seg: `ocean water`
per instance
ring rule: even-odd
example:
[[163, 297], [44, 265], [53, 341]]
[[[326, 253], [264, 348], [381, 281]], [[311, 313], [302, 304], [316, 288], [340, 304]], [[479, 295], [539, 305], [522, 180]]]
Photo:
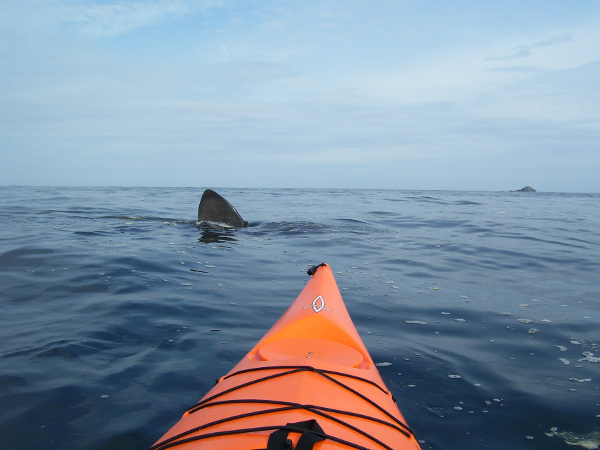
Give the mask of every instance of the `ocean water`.
[[306, 268], [324, 261], [332, 267], [352, 318], [387, 384], [424, 449], [541, 449], [594, 448], [600, 443], [600, 194], [362, 190], [327, 190], [219, 189], [252, 226], [236, 230], [210, 229], [194, 222], [202, 189], [0, 187], [0, 447], [8, 449], [145, 449], [151, 445], [226, 372], [241, 358], [286, 309], [307, 282]]

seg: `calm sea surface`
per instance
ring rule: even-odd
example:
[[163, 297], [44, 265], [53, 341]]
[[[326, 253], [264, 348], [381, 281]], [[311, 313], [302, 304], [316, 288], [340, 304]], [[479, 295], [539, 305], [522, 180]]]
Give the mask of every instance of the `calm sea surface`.
[[252, 226], [237, 230], [211, 230], [194, 222], [202, 189], [164, 188], [66, 188], [0, 187], [0, 447], [7, 449], [145, 449], [152, 444], [227, 371], [242, 357], [287, 308], [307, 282], [306, 268], [324, 261], [332, 267], [350, 313], [380, 371], [424, 449], [548, 449], [593, 448], [600, 443], [600, 194], [424, 191], [219, 189]]

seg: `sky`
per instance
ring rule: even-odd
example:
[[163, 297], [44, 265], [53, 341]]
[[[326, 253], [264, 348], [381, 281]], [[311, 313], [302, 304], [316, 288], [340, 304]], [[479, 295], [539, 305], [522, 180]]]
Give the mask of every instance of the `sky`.
[[283, 188], [351, 188], [504, 191], [530, 186], [546, 192], [600, 192], [600, 2], [594, 0], [429, 1], [425, 0], [144, 0], [1, 0], [0, 5], [0, 185], [248, 187]]

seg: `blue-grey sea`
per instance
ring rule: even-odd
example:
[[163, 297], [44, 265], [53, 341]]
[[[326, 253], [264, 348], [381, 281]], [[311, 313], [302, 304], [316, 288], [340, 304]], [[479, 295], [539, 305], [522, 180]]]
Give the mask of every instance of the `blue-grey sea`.
[[203, 188], [112, 188], [0, 187], [0, 447], [4, 449], [147, 449], [252, 347], [293, 301], [308, 279], [306, 268], [323, 261], [331, 265], [351, 315], [381, 373], [424, 449], [540, 449], [597, 448], [600, 443], [600, 194], [380, 190], [218, 189], [252, 226], [242, 230], [211, 229], [195, 221]]

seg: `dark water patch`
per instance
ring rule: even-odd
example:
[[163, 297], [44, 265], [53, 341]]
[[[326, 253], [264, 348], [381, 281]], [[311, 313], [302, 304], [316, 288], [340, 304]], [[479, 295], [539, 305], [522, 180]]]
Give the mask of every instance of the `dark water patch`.
[[452, 203], [456, 205], [473, 206], [479, 206], [484, 204], [480, 202], [471, 201], [467, 200], [457, 200], [459, 201], [455, 201]]
[[407, 196], [407, 199], [419, 203], [431, 204], [435, 204], [446, 205], [448, 202], [439, 198], [433, 197], [434, 196], [423, 195], [420, 195], [416, 196]]
[[389, 202], [409, 202], [410, 200], [411, 199], [405, 198], [400, 198], [386, 197], [382, 199]]
[[267, 232], [271, 235], [280, 235], [288, 237], [307, 237], [306, 235], [311, 237], [315, 235], [328, 233], [330, 228], [328, 224], [306, 221], [297, 222], [275, 222], [265, 223], [262, 227], [263, 234]]
[[[450, 253], [454, 254], [445, 258], [449, 263], [473, 266], [480, 266], [490, 269], [529, 269], [543, 271], [547, 271], [550, 267], [563, 269], [574, 266], [579, 270], [589, 270], [598, 267], [599, 263], [582, 257], [576, 257], [571, 254], [558, 254], [554, 252], [553, 256], [540, 254], [539, 249], [530, 252], [523, 250], [510, 249], [494, 246], [476, 246], [465, 244], [446, 243], [442, 249], [445, 254]], [[462, 255], [457, 257], [454, 255]]]
[[73, 342], [62, 338], [61, 340], [50, 342], [46, 344], [3, 354], [1, 358], [12, 358], [26, 356], [33, 356], [47, 358], [57, 357], [71, 359], [97, 353], [99, 351], [111, 349], [112, 347], [108, 345], [98, 345], [98, 342], [87, 340], [83, 340], [80, 342]]
[[101, 441], [93, 445], [89, 450], [128, 450], [138, 448], [149, 448], [151, 444], [148, 440], [148, 437], [142, 433], [138, 432], [127, 432], [116, 436], [112, 436]]
[[99, 380], [99, 385], [104, 386], [111, 389], [115, 386], [120, 386], [120, 389], [126, 389], [129, 387], [137, 385], [144, 382], [143, 380], [147, 378], [149, 370], [145, 364], [127, 362], [121, 363], [117, 363], [117, 367], [111, 367], [106, 375]]
[[165, 260], [156, 259], [149, 257], [142, 257], [138, 255], [134, 255], [127, 257], [118, 257], [112, 258], [109, 265], [106, 266], [102, 273], [106, 276], [116, 277], [140, 276], [146, 275], [150, 273], [156, 274], [169, 275], [179, 273], [180, 269], [177, 264], [172, 264], [178, 257], [172, 256]]
[[125, 233], [129, 235], [138, 237], [143, 234], [152, 232], [152, 227], [148, 226], [148, 227], [137, 226], [125, 224], [114, 225], [114, 231], [125, 234]]
[[386, 233], [386, 231], [371, 224], [365, 221], [350, 219], [334, 219], [334, 224], [331, 228], [332, 233], [341, 234], [348, 237], [357, 236], [368, 236], [372, 237], [375, 235], [381, 235]]
[[464, 229], [465, 232], [474, 233], [483, 233], [491, 231], [488, 227], [482, 227], [477, 225], [473, 225], [469, 220], [449, 217], [443, 219], [437, 218], [435, 219], [399, 213], [383, 212], [371, 212], [370, 214], [378, 219], [377, 224], [384, 225], [397, 229], [403, 230], [430, 229]]
[[576, 249], [586, 249], [587, 247], [583, 245], [577, 245], [568, 241], [572, 239], [565, 239], [565, 241], [559, 240], [555, 240], [543, 239], [539, 237], [530, 235], [526, 235], [521, 233], [511, 232], [513, 233], [505, 232], [502, 233], [495, 233], [495, 237], [500, 238], [505, 238], [518, 240], [531, 241], [535, 243], [543, 243], [553, 245], [568, 247]]
[[115, 294], [120, 295], [137, 294], [141, 294], [146, 291], [151, 287], [143, 282], [131, 283], [123, 287], [119, 288], [114, 291]]
[[89, 353], [89, 350], [83, 346], [66, 342], [61, 340], [60, 343], [51, 344], [45, 349], [39, 352], [36, 356], [45, 358], [52, 357], [75, 358], [83, 354]]
[[182, 389], [191, 391], [198, 390], [204, 383], [202, 382], [198, 373], [194, 374], [184, 374], [179, 371], [163, 373], [153, 379], [152, 383], [148, 389], [151, 392], [158, 392], [163, 393], [174, 392], [172, 393], [180, 392]]
[[112, 234], [108, 232], [96, 231], [76, 231], [72, 234], [89, 237], [94, 237], [98, 236], [98, 237], [111, 235], [109, 234]]
[[412, 272], [405, 272], [404, 275], [408, 277], [415, 278], [423, 279], [426, 278], [431, 278], [438, 279], [439, 277], [429, 272], [420, 271], [418, 272], [414, 271]]
[[[576, 247], [581, 248], [588, 248], [592, 247], [592, 248], [600, 246], [600, 242], [596, 240], [586, 239], [577, 238], [573, 237], [568, 237], [567, 236], [566, 241], [572, 241], [583, 245]], [[590, 230], [579, 230], [584, 234]], [[592, 237], [591, 235], [590, 238]]]
[[[120, 326], [114, 326], [109, 330], [98, 330], [86, 332], [84, 335], [86, 337], [85, 341], [88, 346], [93, 348], [98, 352], [110, 351], [116, 347], [139, 346], [143, 347], [147, 345], [154, 345], [158, 339], [154, 334], [154, 329], [151, 332], [145, 331], [152, 328], [148, 324], [139, 326], [134, 330]], [[144, 322], [136, 321], [139, 325]], [[138, 334], [135, 332], [141, 332]]]
[[349, 225], [351, 227], [355, 227], [353, 226], [360, 227], [369, 227], [369, 223], [363, 220], [360, 220], [352, 218], [338, 218], [340, 219], [335, 219], [336, 222]]
[[46, 262], [48, 259], [47, 255], [51, 255], [55, 253], [55, 250], [46, 248], [24, 247], [0, 253], [0, 264], [7, 268], [11, 268], [27, 266], [30, 267], [33, 265]]
[[86, 282], [85, 284], [79, 284], [81, 285], [74, 284], [58, 285], [47, 288], [44, 293], [56, 294], [60, 295], [60, 293], [68, 292], [73, 294], [96, 293], [104, 293], [109, 291], [109, 287], [105, 284], [94, 282], [90, 283]]
[[[78, 448], [78, 440], [71, 423], [85, 414], [85, 409], [81, 405], [87, 400], [83, 388], [72, 386], [65, 386], [32, 393], [24, 393], [9, 395], [5, 400], [8, 414], [4, 414], [2, 420], [2, 441], [5, 448], [15, 449], [40, 448], [50, 449], [67, 448]], [[22, 405], [27, 405], [27, 414], [18, 414], [24, 410]]]
[[0, 375], [0, 392], [5, 392], [8, 388], [15, 387], [19, 387], [26, 386], [27, 382], [26, 378], [17, 376], [7, 375]]
[[398, 213], [390, 211], [384, 211], [374, 210], [376, 211], [371, 211], [366, 214], [370, 216], [385, 218], [392, 217], [397, 217]]

